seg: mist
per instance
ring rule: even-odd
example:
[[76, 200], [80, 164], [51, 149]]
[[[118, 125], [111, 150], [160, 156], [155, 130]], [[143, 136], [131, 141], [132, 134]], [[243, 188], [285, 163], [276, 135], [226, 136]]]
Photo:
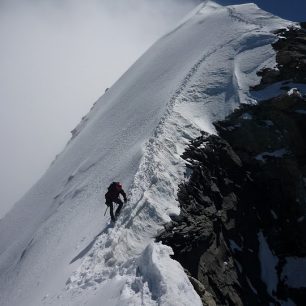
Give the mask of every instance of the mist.
[[43, 1], [27, 0], [22, 1], [10, 0], [0, 1], [0, 101], [1, 105], [0, 120], [0, 219], [12, 206], [42, 175], [55, 157], [64, 147], [70, 136], [70, 132], [88, 111], [92, 105], [131, 65], [151, 44], [172, 27], [200, 1], [172, 0], [58, 0], [47, 0]]
[[[200, 0], [44, 0], [0, 0], [0, 152], [0, 219], [21, 196], [41, 177], [57, 154], [62, 150], [70, 137], [70, 132], [88, 111], [92, 105], [133, 63], [147, 49], [161, 36], [178, 23]], [[255, 0], [260, 7], [284, 18], [295, 20], [306, 20], [306, 5], [303, 0], [292, 0], [291, 2]], [[241, 0], [216, 0], [223, 5], [248, 2]]]

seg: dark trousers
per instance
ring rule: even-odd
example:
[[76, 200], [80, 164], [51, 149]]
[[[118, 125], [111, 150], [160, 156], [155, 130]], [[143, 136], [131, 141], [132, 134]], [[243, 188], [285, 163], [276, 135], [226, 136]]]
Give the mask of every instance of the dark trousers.
[[[110, 215], [112, 220], [115, 220], [115, 216], [116, 216], [116, 218], [119, 214], [122, 208], [123, 204], [123, 203], [120, 198], [118, 198], [114, 200], [109, 202], [110, 211]], [[115, 212], [115, 215], [114, 217], [113, 210], [113, 202], [114, 202], [119, 205], [118, 206]]]

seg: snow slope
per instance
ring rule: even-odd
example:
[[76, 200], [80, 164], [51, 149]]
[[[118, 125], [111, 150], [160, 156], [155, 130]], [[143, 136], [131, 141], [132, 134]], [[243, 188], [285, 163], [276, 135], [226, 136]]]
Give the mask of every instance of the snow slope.
[[[154, 243], [154, 238], [171, 215], [179, 213], [176, 193], [179, 182], [184, 179], [185, 166], [179, 155], [189, 140], [199, 134], [201, 129], [214, 133], [212, 121], [223, 118], [241, 103], [255, 103], [248, 90], [249, 86], [259, 82], [255, 72], [263, 66], [275, 65], [274, 53], [270, 45], [276, 38], [272, 31], [292, 24], [260, 10], [255, 4], [224, 7], [207, 0], [202, 4], [179, 25], [150, 48], [120, 79], [116, 84], [99, 99], [90, 112], [75, 129], [73, 138], [39, 181], [0, 223], [0, 305], [201, 305], [201, 301], [191, 285], [181, 266], [170, 258], [171, 251], [169, 247]], [[103, 216], [105, 208], [103, 196], [109, 183], [115, 180], [121, 181], [128, 193], [129, 200], [114, 228], [109, 225], [109, 215]]]

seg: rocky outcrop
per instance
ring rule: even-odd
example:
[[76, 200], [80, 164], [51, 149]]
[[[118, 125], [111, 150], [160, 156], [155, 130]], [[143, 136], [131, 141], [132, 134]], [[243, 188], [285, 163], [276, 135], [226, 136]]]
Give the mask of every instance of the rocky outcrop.
[[[271, 233], [269, 244], [277, 254], [291, 254], [297, 256], [306, 256], [306, 220], [301, 219], [306, 213], [306, 99], [297, 95], [284, 95], [264, 102], [254, 107], [244, 106], [224, 121], [216, 124], [220, 136], [227, 140], [252, 174], [253, 179], [261, 193], [261, 200], [267, 204], [259, 211], [262, 221], [265, 225], [265, 231]], [[301, 222], [297, 222], [300, 218]]]
[[[173, 248], [174, 256], [190, 274], [190, 279], [202, 298], [204, 305], [209, 305], [208, 301], [221, 305], [304, 305], [306, 300], [306, 98], [294, 88], [286, 93], [254, 105], [244, 105], [223, 121], [214, 123], [219, 136], [202, 133], [202, 136], [192, 141], [182, 156], [185, 160], [191, 174], [179, 188], [178, 198], [181, 209], [181, 215], [173, 219], [162, 234], [157, 238]], [[306, 83], [305, 57], [306, 35], [304, 29], [295, 29], [279, 32], [282, 38], [273, 45], [278, 51], [277, 56], [278, 66], [276, 70], [261, 70], [262, 82], [256, 89], [262, 89], [275, 82]]]
[[239, 240], [236, 221], [237, 215], [241, 213], [238, 209], [238, 197], [250, 182], [249, 176], [243, 167], [240, 159], [227, 142], [219, 137], [203, 133], [202, 137], [196, 138], [182, 156], [188, 161], [188, 167], [192, 170], [192, 174], [188, 182], [181, 185], [178, 197], [181, 208], [180, 217], [172, 222], [165, 232], [158, 238], [174, 249], [174, 258], [180, 262], [190, 273], [192, 277], [198, 279], [213, 296], [215, 301], [219, 305], [243, 305], [242, 294], [242, 284], [230, 246], [230, 239]]
[[290, 80], [291, 82], [302, 83], [306, 83], [306, 23], [301, 23], [301, 27], [291, 28], [289, 31], [286, 29], [279, 30], [277, 33], [280, 38], [272, 45], [276, 52], [276, 57], [277, 65], [275, 69], [267, 68], [262, 70], [258, 72], [258, 75], [262, 77], [261, 81], [259, 85], [255, 86], [255, 89], [260, 89], [265, 87], [270, 84], [277, 83], [275, 82]]

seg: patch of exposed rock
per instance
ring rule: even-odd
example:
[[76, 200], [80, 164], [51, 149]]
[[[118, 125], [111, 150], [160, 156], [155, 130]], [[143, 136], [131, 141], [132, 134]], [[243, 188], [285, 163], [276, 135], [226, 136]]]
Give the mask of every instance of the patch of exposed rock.
[[289, 80], [293, 82], [306, 84], [306, 23], [301, 23], [301, 28], [291, 28], [289, 31], [286, 29], [279, 30], [276, 34], [281, 38], [272, 45], [276, 53], [276, 57], [277, 65], [275, 69], [267, 68], [262, 70], [258, 72], [258, 75], [262, 77], [261, 83], [257, 86], [255, 86], [255, 89], [263, 88], [270, 84], [272, 84], [280, 81]]

